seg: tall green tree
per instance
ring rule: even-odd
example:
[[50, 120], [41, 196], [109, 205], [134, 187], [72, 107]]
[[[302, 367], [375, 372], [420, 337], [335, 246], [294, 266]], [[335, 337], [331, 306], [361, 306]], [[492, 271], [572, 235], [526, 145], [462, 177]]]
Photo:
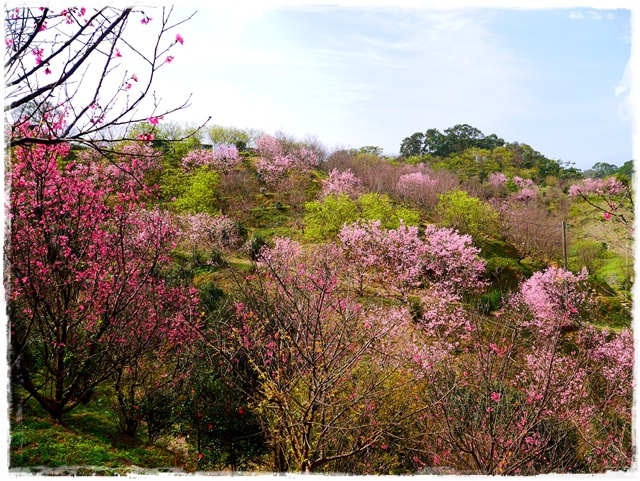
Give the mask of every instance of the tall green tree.
[[478, 129], [467, 124], [456, 124], [455, 126], [445, 129], [443, 133], [434, 128], [427, 130], [425, 134], [417, 132], [402, 141], [400, 152], [406, 157], [421, 155], [431, 155], [439, 157], [447, 157], [453, 154], [462, 152], [470, 148], [486, 149], [490, 150], [505, 145], [505, 141], [494, 134], [486, 136]]
[[400, 154], [407, 158], [414, 156], [418, 156], [422, 155], [423, 151], [423, 145], [425, 137], [423, 133], [417, 132], [412, 135], [403, 139], [400, 148]]

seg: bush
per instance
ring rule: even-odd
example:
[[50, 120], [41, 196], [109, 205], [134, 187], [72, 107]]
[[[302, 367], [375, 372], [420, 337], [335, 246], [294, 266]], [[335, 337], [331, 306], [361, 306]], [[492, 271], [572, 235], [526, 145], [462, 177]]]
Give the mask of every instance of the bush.
[[488, 205], [484, 203], [479, 199], [469, 196], [467, 192], [459, 190], [453, 190], [439, 196], [439, 203], [436, 209], [436, 216], [441, 224], [447, 227], [456, 228], [461, 234], [468, 234], [473, 237], [484, 236], [494, 236], [497, 232], [498, 214]]
[[345, 224], [349, 224], [358, 220], [380, 220], [382, 228], [395, 229], [400, 226], [401, 221], [408, 226], [415, 226], [419, 224], [420, 217], [417, 212], [403, 207], [398, 207], [393, 204], [389, 196], [370, 193], [353, 200], [343, 193], [337, 196], [331, 195], [320, 201], [308, 202], [305, 206], [307, 212], [304, 219], [305, 223], [305, 236], [310, 239], [317, 240], [323, 240], [335, 237]]

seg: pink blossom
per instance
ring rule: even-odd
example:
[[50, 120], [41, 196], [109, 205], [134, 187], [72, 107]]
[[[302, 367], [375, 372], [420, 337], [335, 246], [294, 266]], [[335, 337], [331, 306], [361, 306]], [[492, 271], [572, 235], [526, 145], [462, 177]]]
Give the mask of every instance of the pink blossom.
[[237, 166], [242, 160], [238, 151], [234, 146], [218, 145], [213, 150], [203, 149], [192, 149], [182, 160], [182, 168], [186, 171], [190, 171], [197, 168], [205, 166], [215, 170], [228, 171]]
[[115, 49], [116, 55], [115, 55], [117, 58], [122, 57], [121, 52], [120, 53], [119, 49]]
[[178, 220], [182, 227], [180, 234], [181, 243], [185, 246], [192, 249], [205, 249], [223, 251], [229, 250], [238, 246], [241, 240], [240, 232], [237, 224], [231, 218], [221, 215], [215, 217], [205, 213], [199, 213], [195, 214], [186, 214], [179, 217]]
[[530, 187], [525, 187], [519, 192], [514, 194], [513, 197], [514, 200], [522, 202], [528, 202], [532, 200], [536, 199], [538, 192], [534, 185], [534, 188]]
[[437, 284], [454, 294], [465, 290], [477, 291], [483, 288], [484, 283], [481, 279], [486, 263], [478, 258], [479, 250], [471, 245], [471, 237], [460, 235], [451, 229], [428, 225], [425, 229], [424, 240], [419, 237], [417, 227], [409, 227], [402, 224], [398, 229], [386, 230], [382, 228], [379, 221], [369, 221], [345, 225], [338, 235], [344, 249], [348, 265], [360, 284], [367, 279], [374, 279], [391, 290], [404, 294], [411, 288], [426, 284]]
[[401, 196], [408, 199], [415, 200], [425, 197], [425, 194], [432, 191], [437, 182], [434, 178], [430, 177], [427, 173], [419, 172], [410, 173], [402, 175], [398, 178], [397, 185], [397, 189]]
[[286, 150], [281, 142], [277, 139], [268, 135], [264, 135], [257, 140], [256, 144], [260, 157], [255, 164], [256, 169], [261, 180], [266, 184], [273, 187], [277, 186], [288, 178], [290, 172], [295, 170], [302, 171], [317, 166], [318, 159], [315, 153], [311, 150], [297, 144], [287, 146]]
[[350, 169], [341, 172], [334, 168], [330, 173], [328, 179], [322, 181], [322, 186], [321, 197], [327, 197], [330, 195], [334, 195], [345, 194], [352, 197], [356, 197], [360, 194], [364, 192], [363, 188], [362, 181], [352, 173]]
[[621, 194], [626, 188], [623, 183], [612, 177], [605, 179], [597, 179], [587, 178], [578, 183], [571, 186], [569, 190], [569, 195], [573, 197], [580, 195], [588, 195], [593, 194], [603, 196], [608, 196]]
[[547, 336], [557, 331], [561, 328], [580, 324], [583, 318], [588, 315], [592, 301], [591, 296], [585, 283], [588, 276], [586, 268], [578, 275], [557, 267], [550, 267], [544, 271], [537, 272], [522, 284], [520, 290], [520, 297], [513, 298], [515, 303], [523, 302], [533, 317], [522, 322], [527, 326], [533, 328], [543, 336]]
[[50, 69], [47, 67], [44, 72], [48, 75], [52, 73]]
[[497, 173], [493, 173], [489, 175], [488, 179], [487, 179], [489, 184], [496, 188], [500, 188], [504, 186], [504, 185], [507, 181], [508, 180], [505, 174], [499, 172]]
[[166, 58], [166, 62], [168, 63], [170, 63], [174, 60], [174, 56], [169, 56]]
[[36, 56], [36, 64], [39, 65], [42, 63], [42, 56], [44, 53], [44, 49], [40, 48], [39, 49], [35, 49], [31, 52]]
[[609, 220], [611, 217], [611, 213], [607, 212], [605, 212], [603, 213], [605, 220]]
[[512, 180], [519, 189], [530, 188], [534, 185], [534, 183], [532, 179], [524, 179], [518, 176], [514, 176]]
[[497, 403], [498, 402], [500, 401], [501, 395], [501, 394], [496, 392], [492, 392], [490, 396], [493, 401]]
[[180, 43], [182, 46], [184, 43], [184, 38], [179, 34], [177, 34], [176, 37], [176, 42]]
[[[149, 156], [116, 156], [108, 163], [83, 159], [61, 163], [69, 154], [69, 144], [50, 145], [31, 145], [15, 147], [11, 172], [12, 186], [10, 207], [13, 218], [10, 235], [11, 251], [7, 255], [13, 269], [11, 294], [17, 316], [36, 315], [42, 322], [35, 334], [41, 343], [55, 342], [57, 352], [65, 355], [65, 369], [80, 370], [91, 357], [108, 370], [118, 366], [141, 348], [162, 351], [160, 347], [179, 342], [187, 342], [191, 335], [185, 320], [193, 318], [191, 310], [198, 305], [186, 289], [170, 287], [154, 274], [169, 263], [169, 246], [176, 233], [170, 215], [159, 210], [148, 210], [143, 207], [144, 197], [151, 194], [142, 181]], [[64, 379], [66, 392], [76, 392], [77, 387], [50, 361], [52, 353], [44, 352], [42, 361], [52, 379]], [[65, 123], [46, 113], [40, 129], [61, 128]], [[57, 279], [75, 295], [69, 299], [58, 289], [50, 289], [52, 279]], [[87, 377], [97, 384], [104, 371], [86, 370]], [[63, 326], [70, 336], [60, 341], [53, 326]], [[28, 286], [19, 282], [21, 272], [30, 278]], [[19, 135], [28, 135], [29, 123], [15, 128], [25, 128]], [[46, 397], [50, 391], [45, 385], [41, 392]], [[38, 222], [42, 215], [48, 222]], [[59, 254], [52, 257], [52, 248]], [[33, 303], [35, 293], [38, 301]]]
[[150, 124], [155, 125], [157, 125], [159, 122], [159, 118], [157, 117], [150, 117], [146, 119]]
[[138, 78], [136, 74], [133, 74], [131, 78], [133, 81], [138, 82]]
[[147, 25], [152, 19], [151, 17], [145, 16], [141, 21], [141, 22], [143, 25]]

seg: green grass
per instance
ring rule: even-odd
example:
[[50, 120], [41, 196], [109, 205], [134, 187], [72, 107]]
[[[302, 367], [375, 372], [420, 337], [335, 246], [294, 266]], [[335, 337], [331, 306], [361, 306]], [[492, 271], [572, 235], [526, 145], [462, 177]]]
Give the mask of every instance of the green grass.
[[37, 466], [51, 467], [70, 466], [93, 466], [112, 469], [115, 474], [126, 473], [133, 465], [142, 468], [155, 468], [172, 467], [175, 458], [174, 454], [158, 446], [148, 445], [141, 438], [129, 438], [118, 434], [108, 409], [99, 402], [94, 402], [87, 406], [81, 406], [64, 417], [64, 426], [52, 420], [32, 399], [23, 404], [21, 411], [10, 414], [10, 468]]

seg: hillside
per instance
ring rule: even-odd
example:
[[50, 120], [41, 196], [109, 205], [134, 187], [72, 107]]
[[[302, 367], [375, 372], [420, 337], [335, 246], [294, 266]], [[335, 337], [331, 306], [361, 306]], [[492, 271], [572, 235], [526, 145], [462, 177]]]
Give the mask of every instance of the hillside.
[[[404, 156], [389, 158], [373, 147], [329, 152], [318, 142], [217, 127], [201, 138], [173, 125], [136, 125], [131, 135], [154, 140], [121, 144], [107, 160], [77, 146], [68, 153], [33, 154], [53, 180], [48, 185], [20, 154], [14, 159], [12, 202], [12, 333], [11, 468], [84, 466], [78, 473], [119, 474], [174, 467], [188, 471], [341, 472], [356, 474], [399, 474], [434, 471], [491, 474], [592, 473], [631, 467], [631, 425], [633, 238], [632, 193], [628, 176], [586, 179], [576, 169], [551, 160], [525, 144], [511, 143], [458, 126], [439, 135], [407, 137]], [[563, 247], [567, 247], [568, 269], [563, 270]], [[565, 246], [562, 223], [568, 226]]]

